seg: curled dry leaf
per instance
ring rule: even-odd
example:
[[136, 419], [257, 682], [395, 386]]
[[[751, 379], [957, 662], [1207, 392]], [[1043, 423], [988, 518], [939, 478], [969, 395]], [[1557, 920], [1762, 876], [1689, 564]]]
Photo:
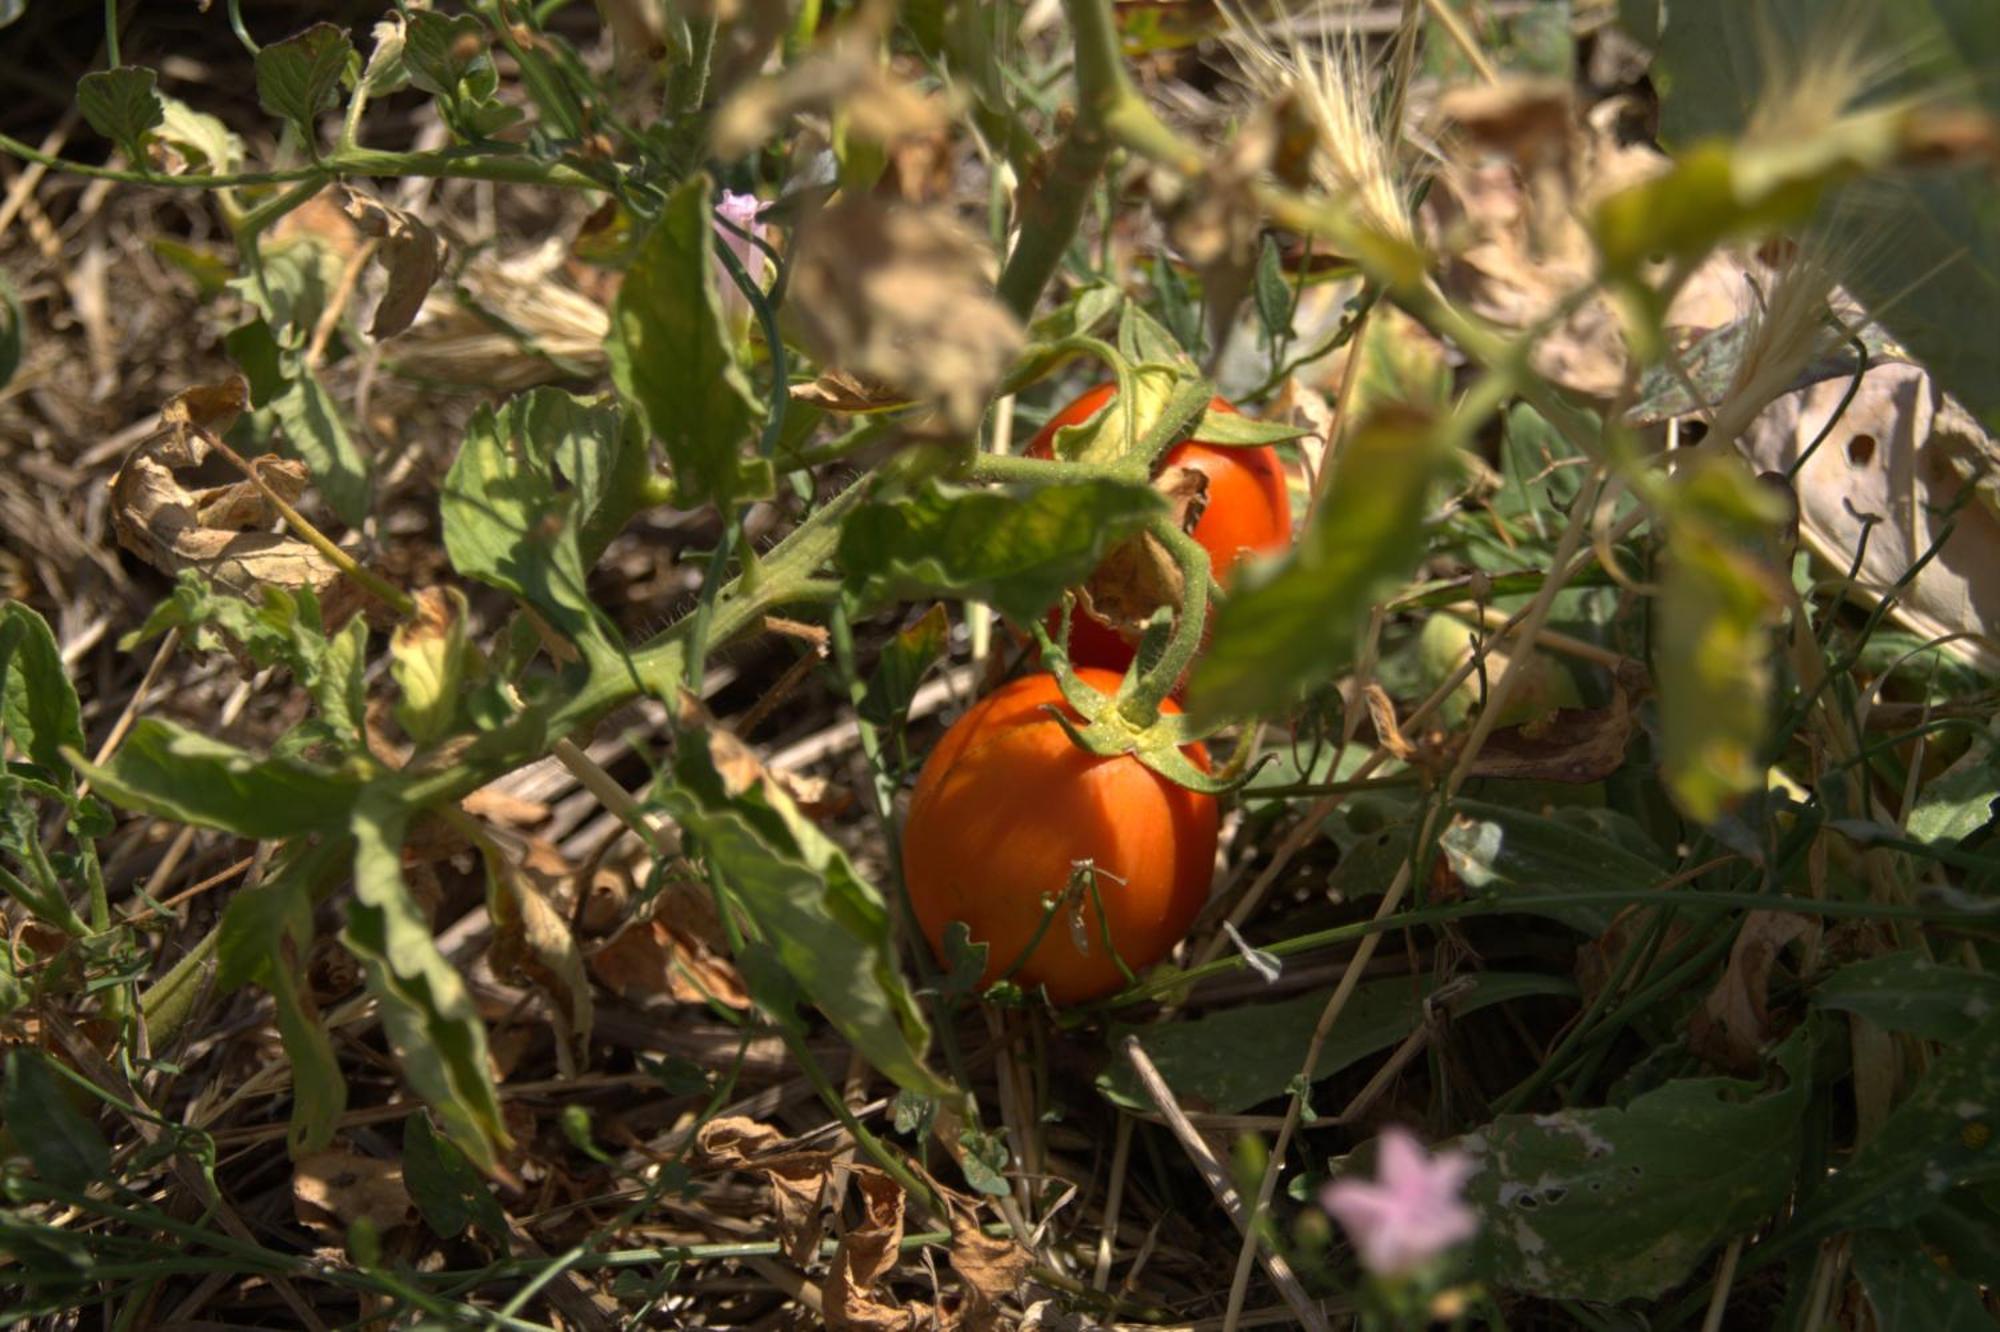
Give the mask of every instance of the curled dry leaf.
[[1516, 726], [1496, 728], [1482, 746], [1471, 767], [1470, 776], [1583, 784], [1601, 781], [1622, 767], [1634, 727], [1629, 697], [1622, 685], [1614, 685], [1613, 702], [1603, 708], [1560, 708], [1539, 719]]
[[579, 1054], [586, 1049], [593, 1018], [591, 991], [581, 952], [569, 925], [570, 913], [559, 906], [576, 879], [572, 868], [556, 848], [542, 839], [520, 839], [495, 830], [488, 835], [499, 850], [487, 857], [488, 909], [494, 931], [490, 960], [497, 975], [523, 980], [545, 995], [561, 1019], [557, 1029]]
[[825, 372], [809, 383], [794, 385], [790, 391], [792, 399], [838, 413], [859, 414], [890, 410], [909, 405], [907, 398], [882, 383], [836, 369]]
[[610, 990], [631, 999], [667, 999], [677, 1003], [699, 1004], [714, 1001], [743, 1012], [751, 1007], [746, 987], [733, 964], [691, 935], [656, 917], [633, 922], [589, 956], [590, 971]]
[[346, 211], [363, 233], [381, 242], [375, 254], [386, 275], [384, 291], [371, 322], [370, 337], [380, 340], [399, 334], [414, 322], [444, 263], [447, 251], [444, 240], [425, 222], [413, 214], [385, 204], [348, 186]]
[[1026, 1279], [1034, 1261], [1031, 1253], [1009, 1236], [988, 1236], [979, 1225], [975, 1213], [954, 1211], [951, 1223], [952, 1237], [948, 1260], [964, 1282], [967, 1298], [963, 1326], [970, 1332], [983, 1332], [1001, 1325], [998, 1302], [1014, 1294]]
[[869, 5], [822, 46], [775, 74], [750, 83], [723, 102], [711, 126], [711, 142], [717, 157], [732, 161], [771, 141], [793, 115], [807, 111], [840, 111], [846, 133], [884, 145], [937, 132], [949, 122], [949, 107], [943, 98], [927, 95], [894, 75], [879, 56], [883, 6]]
[[1791, 942], [1804, 940], [1809, 948], [1819, 935], [1819, 925], [1807, 917], [1790, 912], [1754, 911], [1746, 916], [1735, 940], [1723, 975], [1689, 1020], [1690, 1049], [1721, 1068], [1742, 1074], [1754, 1073], [1762, 1065], [1761, 1052], [1783, 1035], [1769, 1009], [1769, 985], [1778, 956]]
[[[248, 403], [248, 388], [240, 376], [222, 384], [195, 386], [173, 396], [162, 410], [163, 431], [136, 446], [111, 482], [113, 520], [121, 544], [169, 576], [191, 567], [231, 592], [255, 601], [265, 585], [293, 589], [309, 586], [320, 598], [328, 623], [337, 623], [359, 603], [331, 561], [301, 539], [250, 529], [276, 518], [261, 490], [249, 481], [191, 491], [174, 474], [205, 462], [211, 450], [198, 432], [226, 430]], [[271, 489], [289, 502], [303, 493], [309, 476], [301, 464], [266, 454], [250, 462]]]
[[[1431, 249], [1445, 255], [1439, 279], [1448, 293], [1484, 319], [1518, 331], [1539, 324], [1573, 292], [1596, 281], [1597, 253], [1579, 218], [1594, 199], [1659, 173], [1668, 160], [1651, 147], [1625, 142], [1616, 127], [1616, 100], [1602, 104], [1566, 137], [1567, 157], [1557, 168], [1534, 170], [1513, 159], [1460, 153], [1445, 164], [1421, 211]], [[1575, 392], [1609, 400], [1622, 389], [1627, 360], [1619, 316], [1601, 295], [1580, 303], [1538, 341], [1533, 351], [1536, 372]], [[1679, 292], [1664, 321], [1670, 329], [1713, 329], [1733, 321], [1751, 298], [1740, 261], [1720, 251], [1704, 263]]]
[[362, 1155], [346, 1149], [336, 1148], [303, 1156], [294, 1165], [293, 1192], [295, 1215], [300, 1223], [337, 1235], [364, 1218], [382, 1232], [413, 1220], [415, 1211], [398, 1162]]
[[823, 1291], [826, 1323], [833, 1332], [887, 1332], [891, 1329], [913, 1329], [930, 1325], [929, 1310], [901, 1305], [885, 1292], [877, 1293], [873, 1288], [897, 1263], [903, 1231], [905, 1197], [900, 1186], [886, 1175], [873, 1169], [857, 1168], [853, 1174], [862, 1202], [863, 1220], [840, 1236]]
[[[1870, 367], [1847, 410], [1833, 419], [1853, 381], [1833, 378], [1780, 398], [1739, 438], [1739, 446], [1755, 465], [1768, 471], [1789, 472], [1824, 429], [1827, 436], [1795, 476], [1801, 538], [1826, 565], [1844, 575], [1860, 555], [1859, 572], [1849, 591], [1868, 604], [1876, 603], [1952, 526], [1939, 552], [1898, 595], [1889, 618], [1927, 639], [1959, 634], [1947, 649], [1987, 673], [2000, 671], [2000, 527], [2000, 449], [1972, 417], [1915, 365], [1893, 362]], [[1974, 490], [1954, 516], [1947, 517], [1967, 486]]]
[[706, 731], [712, 761], [723, 781], [726, 793], [734, 798], [764, 781], [788, 798], [810, 817], [830, 817], [845, 811], [852, 801], [852, 793], [823, 778], [767, 766], [747, 744], [713, 718], [699, 700], [684, 691], [681, 702], [680, 725]]
[[696, 1150], [714, 1168], [761, 1172], [772, 1189], [777, 1239], [790, 1261], [803, 1265], [816, 1257], [824, 1222], [822, 1203], [834, 1169], [832, 1152], [800, 1148], [774, 1128], [742, 1116], [718, 1118], [704, 1125], [696, 1136]]
[[[1142, 532], [1111, 548], [1082, 590], [1081, 610], [1135, 641], [1148, 620], [1161, 608], [1180, 605], [1184, 590], [1184, 579], [1168, 548], [1151, 534]], [[1153, 483], [1155, 490], [1168, 500], [1170, 516], [1183, 532], [1190, 531], [1199, 520], [1206, 501], [1207, 475], [1196, 468], [1175, 466], [1163, 470]]]
[[939, 407], [950, 430], [971, 432], [991, 392], [1025, 341], [1021, 323], [992, 295], [993, 256], [984, 242], [942, 209], [890, 204], [866, 195], [848, 195], [804, 224], [799, 231], [791, 272], [791, 296], [785, 307], [818, 362]]

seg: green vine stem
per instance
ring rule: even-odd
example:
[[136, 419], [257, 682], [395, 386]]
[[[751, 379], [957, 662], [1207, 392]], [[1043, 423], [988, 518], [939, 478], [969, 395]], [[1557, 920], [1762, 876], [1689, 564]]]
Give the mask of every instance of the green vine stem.
[[121, 169], [74, 161], [46, 153], [8, 135], [0, 134], [0, 152], [71, 175], [153, 187], [202, 190], [315, 181], [325, 183], [349, 177], [393, 176], [468, 179], [569, 189], [610, 191], [613, 185], [566, 164], [545, 162], [524, 154], [492, 154], [457, 147], [425, 152], [396, 152], [345, 146], [306, 166], [259, 172], [164, 174], [145, 169]]

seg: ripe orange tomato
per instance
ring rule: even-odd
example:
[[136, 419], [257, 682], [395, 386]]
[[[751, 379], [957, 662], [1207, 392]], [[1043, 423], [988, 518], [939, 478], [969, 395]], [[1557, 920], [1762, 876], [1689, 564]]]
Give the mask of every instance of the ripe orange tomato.
[[[1190, 439], [1165, 452], [1156, 470], [1180, 466], [1200, 471], [1206, 479], [1205, 507], [1190, 535], [1207, 551], [1216, 580], [1223, 581], [1245, 552], [1262, 553], [1284, 548], [1292, 537], [1290, 500], [1284, 472], [1275, 450], [1268, 446], [1252, 448], [1214, 446]], [[1072, 616], [1069, 650], [1073, 662], [1122, 672], [1130, 663], [1136, 650], [1116, 631], [1080, 611]], [[1085, 421], [1117, 392], [1116, 383], [1104, 383], [1086, 392], [1050, 419], [1026, 447], [1027, 457], [1052, 458], [1056, 431]], [[1210, 405], [1214, 411], [1236, 411], [1227, 401], [1217, 396]], [[1050, 634], [1056, 634], [1060, 614], [1050, 620]]]
[[[1051, 1000], [1066, 1004], [1099, 997], [1122, 987], [1125, 978], [1105, 945], [1105, 926], [1119, 957], [1136, 973], [1165, 957], [1184, 935], [1206, 899], [1217, 843], [1218, 817], [1214, 798], [1179, 787], [1130, 756], [1099, 757], [1075, 745], [1044, 705], [1056, 705], [1076, 720], [1052, 674], [1018, 678], [981, 701], [946, 732], [920, 772], [903, 833], [904, 873], [917, 919], [941, 962], [947, 924], [964, 920], [974, 941], [989, 945], [982, 986], [998, 981], [1028, 949], [1054, 902], [1055, 916], [1012, 978], [1027, 988], [1044, 985]], [[1077, 672], [1086, 683], [1109, 694], [1118, 687], [1118, 673], [1088, 667]], [[1206, 750], [1196, 743], [1184, 751], [1205, 771]], [[1101, 920], [1086, 877], [1094, 873], [1105, 916]]]

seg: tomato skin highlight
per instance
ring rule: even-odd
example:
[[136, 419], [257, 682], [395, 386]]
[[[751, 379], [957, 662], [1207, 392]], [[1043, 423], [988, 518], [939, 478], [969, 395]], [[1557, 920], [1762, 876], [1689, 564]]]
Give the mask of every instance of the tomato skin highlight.
[[[1209, 554], [1214, 578], [1223, 582], [1245, 553], [1265, 553], [1286, 548], [1292, 537], [1290, 496], [1282, 465], [1275, 450], [1268, 446], [1252, 448], [1214, 446], [1190, 439], [1165, 452], [1155, 470], [1188, 466], [1206, 477], [1205, 508], [1190, 534]], [[1118, 632], [1079, 610], [1072, 615], [1069, 651], [1073, 663], [1123, 672], [1132, 662], [1136, 650]], [[1026, 457], [1053, 458], [1056, 431], [1085, 421], [1116, 395], [1116, 383], [1105, 383], [1088, 390], [1051, 418], [1026, 446]], [[1210, 409], [1234, 413], [1234, 407], [1221, 397], [1214, 397]], [[1047, 624], [1052, 637], [1059, 632], [1059, 611]]]
[[[974, 941], [989, 945], [982, 987], [999, 980], [1029, 946], [1048, 911], [1044, 899], [1064, 898], [1078, 861], [1092, 862], [1112, 944], [1135, 974], [1163, 959], [1183, 937], [1207, 898], [1217, 843], [1218, 815], [1215, 798], [1179, 787], [1130, 756], [1098, 756], [1076, 746], [1045, 707], [1054, 704], [1076, 720], [1052, 674], [1040, 673], [1016, 679], [981, 701], [945, 733], [920, 772], [903, 832], [903, 869], [915, 915], [941, 963], [947, 924], [964, 920]], [[1073, 903], [1066, 900], [1012, 978], [1027, 990], [1041, 984], [1056, 1003], [1084, 1002], [1122, 989], [1125, 977], [1106, 948], [1096, 903], [1086, 889], [1080, 902], [1087, 951], [1076, 948]], [[1080, 669], [1084, 682], [1109, 694], [1120, 679], [1110, 670]], [[1196, 743], [1184, 751], [1206, 771], [1206, 750]]]

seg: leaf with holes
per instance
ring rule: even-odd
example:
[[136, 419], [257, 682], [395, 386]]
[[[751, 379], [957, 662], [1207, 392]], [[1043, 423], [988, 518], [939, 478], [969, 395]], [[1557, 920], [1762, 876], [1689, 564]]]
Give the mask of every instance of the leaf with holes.
[[1675, 1080], [1622, 1106], [1503, 1116], [1451, 1143], [1476, 1163], [1465, 1194], [1482, 1219], [1473, 1262], [1481, 1280], [1543, 1297], [1610, 1302], [1656, 1295], [1686, 1280], [1713, 1248], [1759, 1225], [1785, 1202], [1801, 1157], [1804, 1113], [1810, 1097], [1811, 1037], [1803, 1027], [1777, 1052], [1770, 1083], [1711, 1078]]

